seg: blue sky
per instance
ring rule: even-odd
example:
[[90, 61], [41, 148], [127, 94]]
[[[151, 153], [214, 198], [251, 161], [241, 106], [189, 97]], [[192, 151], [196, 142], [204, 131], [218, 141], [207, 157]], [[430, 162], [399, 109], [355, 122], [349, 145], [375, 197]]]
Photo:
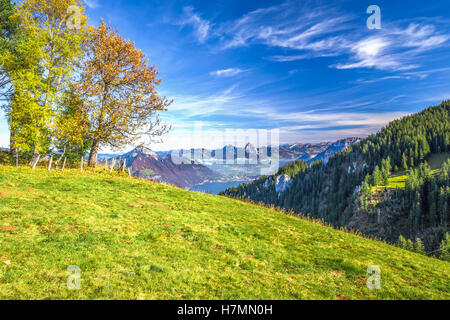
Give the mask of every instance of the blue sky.
[[[450, 2], [446, 0], [434, 1], [294, 1], [213, 1], [85, 0], [91, 24], [98, 24], [101, 18], [119, 30], [121, 35], [134, 41], [156, 66], [163, 81], [159, 89], [162, 94], [174, 99], [174, 103], [162, 118], [173, 126], [171, 133], [163, 138], [164, 143], [150, 145], [152, 149], [159, 150], [205, 145], [210, 147], [222, 145], [219, 137], [225, 130], [248, 129], [280, 129], [280, 143], [329, 141], [349, 136], [365, 136], [378, 130], [392, 120], [450, 98]], [[367, 29], [366, 22], [370, 15], [365, 12], [369, 5], [378, 5], [381, 10], [381, 30]], [[204, 138], [201, 142], [192, 138], [193, 125], [202, 125]], [[5, 122], [0, 122], [0, 145], [7, 145], [7, 128]]]

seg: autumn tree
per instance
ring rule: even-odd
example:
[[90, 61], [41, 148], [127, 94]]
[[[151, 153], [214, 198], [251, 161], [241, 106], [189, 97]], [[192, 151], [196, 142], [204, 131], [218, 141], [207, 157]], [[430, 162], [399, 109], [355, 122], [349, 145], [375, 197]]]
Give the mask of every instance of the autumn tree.
[[88, 132], [92, 145], [89, 158], [89, 163], [92, 167], [97, 160], [98, 151], [100, 146], [108, 146], [116, 148], [132, 143], [144, 134], [153, 137], [160, 136], [167, 131], [167, 126], [161, 123], [157, 112], [166, 111], [171, 102], [165, 97], [159, 96], [155, 87], [160, 84], [161, 80], [157, 78], [158, 73], [154, 66], [150, 66], [143, 52], [137, 49], [135, 44], [120, 37], [117, 31], [113, 30], [102, 20], [99, 28], [91, 28], [89, 40], [86, 44], [86, 54], [81, 79], [77, 85], [77, 90], [87, 114], [89, 126]]
[[[87, 20], [83, 15], [83, 8], [80, 0], [25, 0], [20, 3], [14, 18], [19, 24], [24, 37], [15, 45], [15, 52], [7, 52], [2, 59], [4, 65], [8, 72], [14, 91], [9, 117], [11, 125], [11, 130], [16, 136], [18, 146], [26, 150], [34, 150], [34, 155], [46, 151], [46, 147], [50, 144], [54, 125], [56, 110], [59, 105], [69, 79], [75, 68], [75, 63], [82, 54], [82, 44], [85, 35], [84, 28]], [[72, 16], [75, 11], [76, 17]]]

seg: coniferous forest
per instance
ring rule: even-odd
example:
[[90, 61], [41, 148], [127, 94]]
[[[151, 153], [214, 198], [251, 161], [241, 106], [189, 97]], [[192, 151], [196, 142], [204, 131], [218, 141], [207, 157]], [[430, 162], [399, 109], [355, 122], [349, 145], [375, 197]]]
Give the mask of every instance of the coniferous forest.
[[[223, 194], [229, 196], [278, 206], [296, 213], [323, 220], [337, 227], [345, 227], [358, 230], [364, 234], [396, 243], [399, 238], [405, 239], [405, 247], [420, 252], [423, 246], [428, 253], [443, 257], [448, 248], [445, 235], [448, 231], [450, 196], [450, 162], [445, 160], [438, 170], [431, 170], [428, 162], [433, 155], [440, 155], [447, 158], [450, 147], [449, 117], [450, 101], [445, 101], [441, 105], [428, 108], [422, 112], [392, 122], [378, 133], [367, 138], [332, 157], [326, 165], [321, 160], [307, 165], [306, 162], [297, 162], [281, 168], [273, 177], [263, 177], [249, 184], [226, 190]], [[291, 178], [289, 186], [284, 192], [276, 192], [276, 177], [285, 174]], [[398, 175], [404, 174], [406, 180], [403, 188], [391, 188], [390, 177]]]

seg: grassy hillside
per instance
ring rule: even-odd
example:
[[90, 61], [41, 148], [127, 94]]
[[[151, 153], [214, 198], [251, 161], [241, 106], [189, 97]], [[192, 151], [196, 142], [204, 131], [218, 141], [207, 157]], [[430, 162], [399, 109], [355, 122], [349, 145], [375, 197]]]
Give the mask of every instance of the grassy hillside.
[[[450, 299], [450, 263], [429, 258], [382, 243], [339, 231], [269, 209], [222, 197], [191, 192], [155, 183], [107, 174], [67, 170], [63, 173], [0, 166], [0, 299], [218, 299]], [[67, 275], [66, 270], [71, 264], [81, 267], [82, 289], [71, 291], [66, 288]], [[381, 268], [381, 290], [370, 290], [366, 287], [367, 267], [376, 264]]]

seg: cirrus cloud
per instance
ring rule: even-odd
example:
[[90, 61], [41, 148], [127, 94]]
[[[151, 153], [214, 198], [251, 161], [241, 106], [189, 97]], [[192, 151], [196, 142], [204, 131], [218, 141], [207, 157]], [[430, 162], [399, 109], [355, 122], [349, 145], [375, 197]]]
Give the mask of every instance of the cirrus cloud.
[[229, 68], [227, 69], [218, 70], [211, 72], [210, 71], [210, 75], [220, 77], [232, 77], [244, 72], [246, 71], [238, 68]]

